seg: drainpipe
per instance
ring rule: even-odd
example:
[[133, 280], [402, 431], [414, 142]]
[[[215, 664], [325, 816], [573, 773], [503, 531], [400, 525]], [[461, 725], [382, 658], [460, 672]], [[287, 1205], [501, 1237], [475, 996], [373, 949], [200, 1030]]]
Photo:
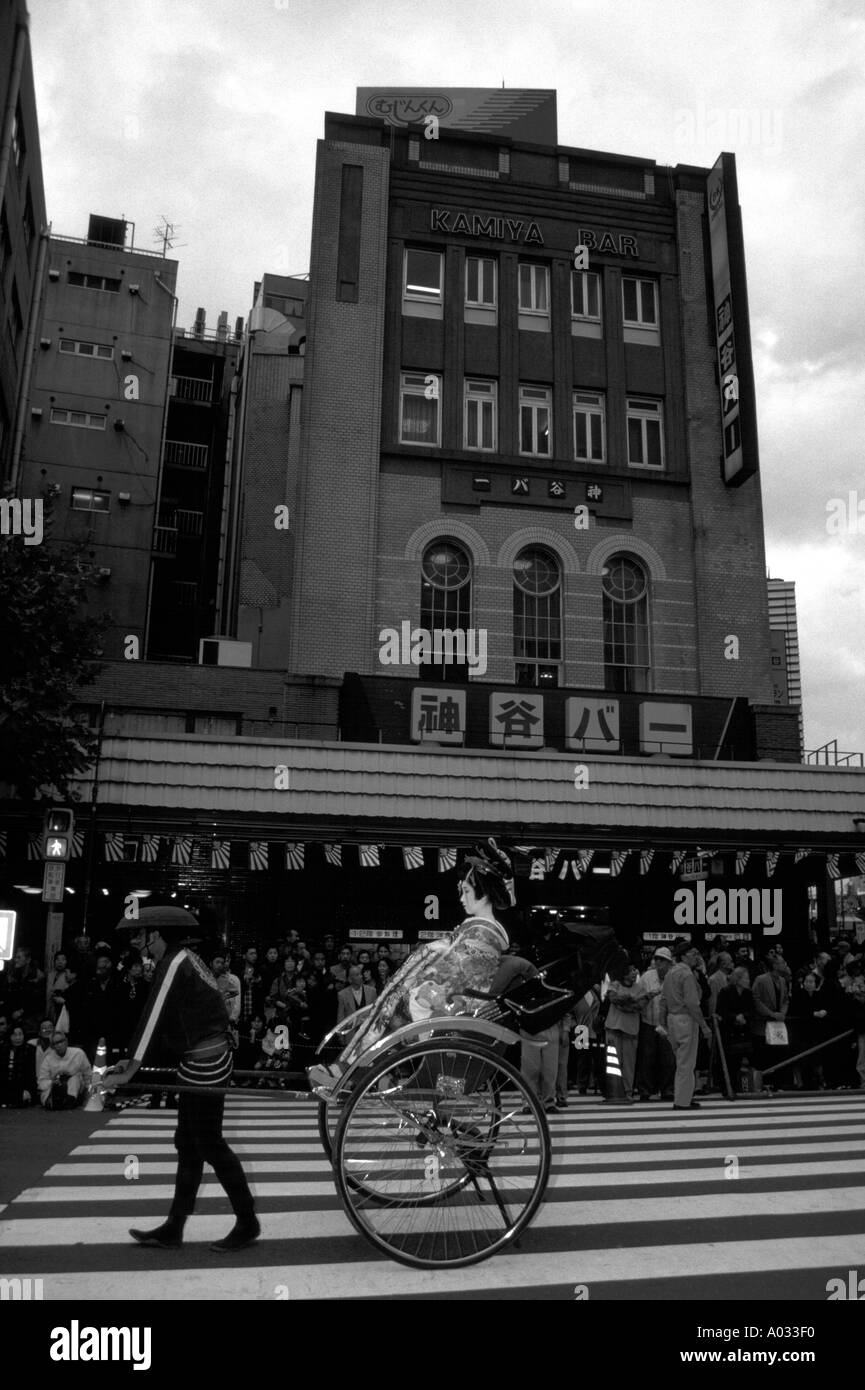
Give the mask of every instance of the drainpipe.
[[28, 407], [38, 331], [41, 318], [45, 274], [50, 242], [51, 228], [50, 224], [40, 232], [39, 250], [33, 284], [27, 336], [25, 346], [23, 367], [20, 384], [10, 463], [10, 479], [13, 496], [17, 490], [25, 430], [26, 415]]

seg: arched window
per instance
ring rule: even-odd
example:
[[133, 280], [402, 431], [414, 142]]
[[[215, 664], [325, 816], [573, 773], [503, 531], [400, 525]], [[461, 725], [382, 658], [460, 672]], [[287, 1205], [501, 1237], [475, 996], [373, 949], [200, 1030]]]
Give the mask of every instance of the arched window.
[[[422, 578], [420, 616], [420, 626], [430, 632], [459, 629], [465, 634], [471, 623], [471, 561], [463, 548], [447, 538], [433, 541], [425, 550], [422, 559]], [[424, 664], [419, 672], [425, 679], [461, 682], [469, 680], [467, 663], [444, 659], [449, 653], [446, 641], [441, 648], [442, 660], [436, 664]], [[456, 646], [451, 646], [450, 655], [456, 656]]]
[[538, 546], [521, 550], [514, 563], [514, 635], [515, 681], [518, 685], [538, 687], [556, 687], [559, 683], [559, 664], [561, 660], [561, 580], [559, 562], [551, 552]]
[[648, 579], [642, 565], [632, 557], [625, 554], [616, 554], [609, 559], [602, 571], [605, 689], [622, 692], [649, 691], [651, 666], [649, 636]]

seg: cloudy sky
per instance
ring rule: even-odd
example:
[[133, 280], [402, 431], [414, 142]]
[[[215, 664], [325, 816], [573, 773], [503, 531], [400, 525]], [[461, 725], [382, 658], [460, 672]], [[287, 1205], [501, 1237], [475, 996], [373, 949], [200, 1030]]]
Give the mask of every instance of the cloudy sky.
[[232, 321], [250, 310], [254, 281], [265, 271], [295, 273], [308, 269], [315, 148], [326, 110], [353, 112], [356, 85], [550, 86], [557, 90], [560, 142], [679, 163], [711, 165], [722, 149], [736, 152], [744, 223], [756, 375], [769, 573], [797, 582], [807, 748], [837, 737], [839, 748], [865, 751], [865, 296], [865, 169], [860, 152], [865, 123], [865, 3], [855, 0], [557, 0], [199, 0], [29, 0], [48, 215], [57, 233], [84, 236], [90, 211], [135, 222], [137, 244], [153, 247], [152, 230], [163, 215], [178, 226], [180, 324], [191, 325], [197, 305], [205, 306], [210, 327], [224, 308]]

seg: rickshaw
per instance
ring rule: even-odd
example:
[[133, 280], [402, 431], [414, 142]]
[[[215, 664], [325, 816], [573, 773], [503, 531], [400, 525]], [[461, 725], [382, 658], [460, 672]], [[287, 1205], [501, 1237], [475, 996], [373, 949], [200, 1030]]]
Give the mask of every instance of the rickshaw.
[[[499, 996], [464, 990], [478, 1004], [474, 1012], [432, 1017], [403, 1027], [380, 1039], [355, 1059], [319, 1104], [319, 1132], [345, 1213], [359, 1233], [382, 1254], [414, 1268], [454, 1268], [474, 1264], [516, 1244], [543, 1201], [550, 1171], [551, 1147], [547, 1117], [538, 1097], [504, 1053], [562, 1018], [591, 985], [600, 980], [618, 948], [611, 930], [579, 927], [566, 953], [543, 967], [537, 975]], [[369, 1005], [330, 1031], [318, 1049], [324, 1053], [337, 1039], [344, 1045], [375, 1005]]]

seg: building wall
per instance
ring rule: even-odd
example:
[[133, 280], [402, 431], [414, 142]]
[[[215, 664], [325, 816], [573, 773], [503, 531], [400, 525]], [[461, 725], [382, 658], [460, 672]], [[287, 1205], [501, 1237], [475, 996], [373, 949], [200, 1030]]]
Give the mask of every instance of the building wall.
[[[54, 504], [54, 534], [57, 538], [86, 541], [95, 565], [110, 569], [111, 575], [92, 595], [93, 610], [112, 614], [105, 647], [107, 656], [121, 656], [126, 635], [144, 636], [149, 569], [170, 348], [177, 263], [152, 255], [52, 236], [30, 405], [22, 480], [27, 495], [37, 495], [46, 484], [59, 488]], [[75, 510], [72, 506], [73, 487], [108, 492], [108, 511]], [[105, 420], [104, 429], [52, 423], [52, 409], [72, 411]], [[60, 352], [60, 341], [95, 344], [112, 349], [111, 360]], [[105, 277], [120, 282], [118, 291], [82, 287], [69, 282], [69, 273]], [[139, 399], [128, 399], [130, 376], [136, 379]], [[119, 501], [118, 493], [129, 492], [129, 502]]]
[[[253, 347], [246, 371], [244, 387], [248, 394], [244, 429], [240, 575], [237, 638], [252, 642], [252, 660], [255, 667], [274, 668], [287, 666], [290, 646], [292, 578], [297, 534], [297, 499], [300, 422], [304, 358], [288, 355], [285, 346], [270, 351], [266, 345]], [[288, 528], [278, 530], [275, 524], [277, 506], [288, 507]]]
[[[295, 590], [293, 595], [289, 667], [293, 672], [337, 675], [345, 670], [362, 669], [368, 661], [373, 623], [378, 514], [378, 491], [389, 162], [387, 148], [327, 139], [318, 145], [310, 273], [310, 310], [302, 423]], [[356, 299], [337, 299], [340, 212], [344, 165], [363, 170]], [[385, 137], [376, 122], [359, 122], [379, 141]]]
[[[720, 474], [721, 436], [719, 396], [713, 353], [708, 349], [712, 313], [707, 301], [704, 262], [704, 194], [685, 190], [677, 193], [679, 251], [682, 283], [681, 311], [685, 330], [685, 404], [691, 460], [691, 527], [696, 583], [700, 693], [709, 694], [743, 694], [756, 701], [772, 701], [768, 608], [765, 593], [765, 550], [761, 494], [758, 475], [737, 488], [725, 487]], [[739, 659], [728, 659], [724, 652], [730, 635], [739, 639]]]
[[[38, 299], [40, 286], [37, 281], [40, 236], [47, 225], [32, 63], [26, 7], [22, 0], [4, 0], [0, 7], [0, 120], [4, 120], [11, 104], [19, 112], [24, 145], [19, 144], [20, 156], [11, 148], [4, 178], [0, 178], [0, 376], [0, 480], [8, 478], [11, 467], [16, 415], [24, 371], [27, 330], [34, 299]], [[17, 84], [12, 77], [19, 34], [24, 34], [23, 62]]]
[[[435, 163], [420, 140], [401, 133], [392, 142], [389, 195], [383, 169], [372, 209], [365, 184], [362, 234], [366, 254], [379, 239], [379, 261], [363, 267], [359, 293], [371, 327], [364, 339], [358, 308], [336, 301], [340, 164], [382, 153], [350, 142], [379, 138], [367, 122], [329, 116], [327, 132], [341, 136], [320, 147], [313, 240], [311, 353], [302, 452], [302, 510], [293, 669], [338, 673], [379, 671], [379, 632], [420, 618], [420, 563], [425, 543], [449, 536], [465, 547], [473, 562], [472, 625], [488, 630], [489, 680], [514, 681], [512, 562], [523, 545], [543, 544], [559, 557], [563, 581], [563, 685], [604, 688], [601, 568], [616, 550], [634, 554], [649, 574], [653, 692], [772, 698], [759, 479], [735, 489], [724, 486], [719, 469], [721, 435], [705, 258], [701, 178], [672, 171], [656, 183], [651, 163], [539, 150], [527, 164], [507, 141], [491, 161], [490, 142], [456, 136], [465, 168]], [[570, 263], [579, 227], [633, 236], [639, 247], [591, 252], [589, 265], [603, 275], [604, 328], [602, 340], [571, 335]], [[402, 445], [399, 439], [399, 371], [441, 375], [441, 447]], [[635, 393], [663, 398], [666, 456], [663, 476], [628, 467], [624, 398]], [[440, 318], [403, 313], [402, 262], [405, 247], [444, 251], [444, 307]], [[494, 454], [463, 449], [462, 380], [476, 374], [499, 382], [499, 448]], [[571, 401], [574, 388], [604, 390], [607, 404], [607, 464], [574, 464]], [[520, 382], [549, 386], [553, 402], [553, 456], [547, 460], [518, 455], [517, 394]], [[466, 253], [494, 254], [499, 266], [499, 316], [496, 328], [464, 323], [462, 288]], [[622, 275], [630, 271], [659, 284], [660, 345], [631, 343], [621, 323]], [[517, 326], [516, 275], [523, 259], [550, 267], [551, 331], [531, 332]], [[433, 225], [435, 207], [458, 216], [538, 221], [544, 244], [518, 246]], [[491, 471], [510, 482], [520, 474], [529, 480], [533, 501], [491, 503], [471, 492], [470, 472]], [[590, 530], [574, 529], [574, 506], [592, 480], [618, 492], [618, 504], [592, 507]], [[384, 361], [377, 391], [379, 327], [371, 300], [384, 293]], [[381, 462], [376, 469], [369, 412], [381, 400]], [[551, 505], [546, 490], [551, 477], [566, 483], [567, 499]], [[388, 204], [386, 281], [381, 278], [383, 200]], [[474, 143], [490, 166], [482, 178], [472, 168]], [[739, 638], [738, 660], [724, 656], [729, 636]], [[371, 621], [367, 620], [369, 574], [375, 575]]]

